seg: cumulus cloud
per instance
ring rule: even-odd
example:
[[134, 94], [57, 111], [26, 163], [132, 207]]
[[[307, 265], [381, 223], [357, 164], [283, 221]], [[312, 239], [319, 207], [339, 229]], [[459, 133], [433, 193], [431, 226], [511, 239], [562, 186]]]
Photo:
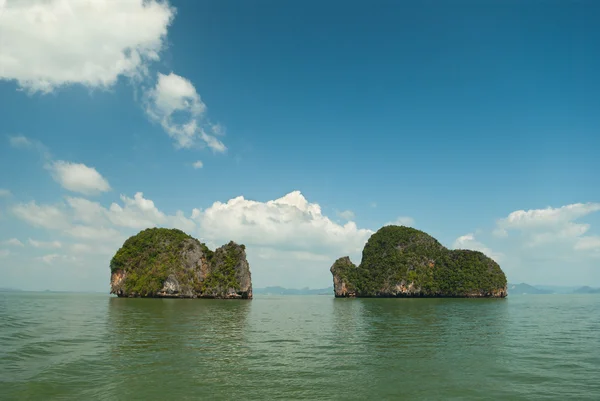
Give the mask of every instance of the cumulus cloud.
[[109, 220], [114, 224], [118, 226], [141, 229], [145, 227], [166, 226], [180, 229], [184, 231], [192, 232], [195, 227], [195, 223], [184, 215], [182, 211], [178, 211], [173, 215], [167, 215], [158, 209], [155, 205], [153, 201], [145, 198], [142, 192], [137, 192], [132, 199], [121, 194], [121, 199], [123, 203], [123, 207], [115, 203], [111, 204], [108, 214]]
[[64, 228], [66, 224], [68, 226], [66, 213], [57, 206], [49, 205], [39, 205], [34, 201], [27, 203], [22, 203], [15, 205], [12, 209], [13, 214], [17, 217], [36, 227], [42, 227], [52, 229], [57, 229]]
[[2, 242], [2, 244], [6, 245], [19, 247], [23, 247], [24, 245], [21, 241], [16, 238], [9, 238], [11, 239]]
[[308, 251], [313, 253], [334, 252], [342, 254], [358, 254], [371, 234], [371, 230], [359, 229], [353, 221], [341, 226], [322, 214], [320, 206], [315, 203], [309, 203], [299, 191], [294, 191], [278, 199], [265, 202], [248, 200], [241, 196], [232, 199], [225, 203], [217, 202], [203, 212], [198, 210], [194, 212], [194, 218], [199, 223], [203, 236], [220, 241], [229, 239], [255, 246], [276, 248], [281, 250], [300, 251]]
[[159, 123], [168, 135], [174, 139], [176, 148], [192, 148], [198, 145], [199, 140], [215, 152], [223, 153], [227, 150], [224, 144], [210, 133], [222, 134], [223, 130], [221, 126], [207, 121], [205, 116], [206, 106], [201, 99], [194, 85], [187, 79], [172, 72], [167, 75], [159, 73], [157, 79], [156, 85], [145, 93], [146, 112], [151, 119]]
[[[328, 283], [331, 279], [328, 268], [338, 257], [348, 255], [357, 261], [367, 239], [372, 234], [371, 230], [358, 228], [354, 222], [338, 224], [322, 213], [320, 204], [310, 202], [297, 190], [278, 199], [266, 201], [248, 200], [240, 196], [224, 202], [216, 202], [204, 210], [196, 208], [188, 215], [180, 211], [170, 213], [160, 210], [156, 204], [139, 191], [131, 197], [121, 195], [119, 202], [115, 202], [106, 207], [100, 203], [79, 197], [66, 197], [63, 203], [52, 205], [40, 205], [34, 202], [18, 204], [13, 209], [15, 216], [36, 227], [42, 227], [54, 233], [57, 238], [47, 242], [29, 240], [30, 245], [42, 249], [61, 249], [63, 254], [53, 253], [40, 257], [40, 261], [50, 264], [80, 262], [83, 254], [102, 261], [103, 270], [109, 261], [108, 257], [115, 252], [125, 239], [143, 229], [156, 226], [181, 229], [205, 242], [213, 248], [232, 240], [247, 245], [248, 255], [256, 282], [265, 285], [281, 284], [291, 286], [313, 283]], [[86, 256], [86, 265], [90, 262]]]
[[0, 198], [7, 197], [8, 197], [12, 196], [12, 192], [10, 190], [6, 189], [0, 188]]
[[557, 225], [564, 224], [581, 217], [600, 210], [600, 203], [577, 203], [556, 208], [548, 207], [544, 209], [519, 210], [511, 213], [505, 218], [498, 220], [498, 226], [506, 230], [517, 229], [523, 229], [545, 227], [552, 227]]
[[126, 233], [131, 233], [135, 230], [151, 227], [160, 226], [178, 228], [192, 233], [197, 225], [180, 211], [172, 215], [165, 214], [157, 208], [152, 200], [144, 198], [143, 193], [137, 192], [132, 199], [121, 194], [122, 204], [112, 203], [107, 209], [99, 203], [84, 198], [66, 197], [66, 203], [54, 205], [39, 205], [35, 202], [23, 203], [13, 206], [13, 213], [19, 218], [34, 226], [58, 231], [69, 237], [77, 239], [116, 242], [123, 240]]
[[32, 246], [36, 248], [57, 249], [62, 247], [62, 245], [60, 241], [37, 241], [30, 238], [29, 237], [28, 242], [31, 246]]
[[590, 249], [587, 245], [595, 243], [593, 237], [584, 236], [589, 230], [591, 226], [585, 223], [576, 223], [575, 220], [600, 210], [600, 203], [577, 203], [556, 208], [548, 207], [544, 209], [519, 210], [511, 213], [505, 218], [499, 219], [493, 234], [497, 237], [507, 237], [511, 231], [519, 231], [526, 239], [526, 244], [531, 247], [554, 243], [565, 244], [577, 250]]
[[478, 241], [473, 233], [469, 233], [459, 237], [454, 241], [453, 248], [456, 249], [464, 249], [473, 250], [481, 252], [487, 256], [498, 262], [502, 261], [503, 254], [498, 252], [493, 251], [482, 243]]
[[88, 1], [76, 0], [41, 0], [0, 2], [0, 79], [15, 81], [22, 88], [30, 92], [46, 93], [64, 85], [79, 84], [92, 88], [107, 88], [114, 84], [119, 76], [137, 77], [146, 75], [149, 63], [159, 59], [159, 53], [164, 46], [167, 30], [176, 12], [166, 2], [153, 0]]
[[95, 168], [89, 167], [82, 163], [74, 163], [60, 160], [51, 163], [47, 167], [51, 172], [53, 178], [57, 182], [64, 188], [70, 191], [81, 193], [87, 195], [94, 195], [111, 190], [109, 183]]
[[195, 168], [193, 169], [198, 169], [203, 168], [203, 162], [199, 160], [195, 162], [191, 165]]

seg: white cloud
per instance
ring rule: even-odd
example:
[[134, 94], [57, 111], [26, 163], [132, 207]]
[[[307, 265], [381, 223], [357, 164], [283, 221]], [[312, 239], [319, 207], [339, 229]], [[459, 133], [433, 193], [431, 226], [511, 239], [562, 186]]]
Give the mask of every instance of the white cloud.
[[99, 203], [82, 198], [66, 197], [66, 204], [52, 205], [38, 205], [34, 202], [16, 205], [13, 209], [13, 213], [19, 218], [34, 226], [60, 231], [66, 236], [83, 240], [117, 243], [124, 240], [125, 236], [133, 234], [132, 229], [137, 230], [157, 226], [178, 228], [190, 233], [195, 230], [196, 224], [179, 210], [172, 215], [165, 214], [155, 206], [153, 201], [143, 197], [143, 193], [139, 192], [132, 198], [121, 195], [122, 205], [113, 202], [108, 209]]
[[55, 206], [49, 205], [39, 205], [34, 201], [18, 204], [12, 208], [13, 213], [19, 218], [34, 226], [52, 229], [58, 229], [63, 228], [68, 224], [66, 215], [63, 210]]
[[191, 165], [195, 168], [193, 169], [198, 169], [203, 168], [203, 162], [199, 160], [195, 162]]
[[114, 202], [106, 213], [111, 223], [117, 226], [139, 229], [158, 226], [164, 226], [178, 228], [188, 232], [194, 231], [195, 223], [184, 216], [183, 212], [179, 211], [174, 215], [167, 215], [159, 210], [152, 200], [144, 198], [142, 192], [137, 192], [132, 199], [121, 194], [121, 199], [124, 205], [123, 207]]
[[31, 246], [32, 246], [36, 248], [47, 248], [51, 249], [53, 248], [55, 249], [63, 247], [60, 241], [37, 241], [30, 238], [29, 237], [28, 242]]
[[411, 227], [414, 226], [415, 222], [413, 218], [406, 216], [400, 216], [395, 220], [391, 222], [386, 223], [385, 225], [395, 225]]
[[95, 168], [86, 166], [85, 164], [68, 162], [59, 160], [51, 163], [47, 167], [51, 172], [54, 179], [64, 188], [71, 191], [81, 193], [87, 195], [93, 195], [111, 190], [109, 183]]
[[[544, 209], [519, 210], [511, 213], [506, 217], [497, 221], [497, 226], [493, 233], [496, 237], [507, 237], [510, 231], [517, 230], [525, 237], [527, 245], [531, 247], [554, 243], [574, 245], [574, 242], [586, 244], [588, 243], [584, 234], [588, 232], [590, 228], [589, 224], [573, 222], [575, 220], [600, 210], [600, 203], [576, 203], [556, 208], [548, 207]], [[585, 249], [580, 247], [576, 249]]]
[[[205, 112], [206, 108], [192, 83], [185, 78], [173, 73], [166, 75], [159, 73], [156, 86], [147, 93], [147, 101], [146, 112], [152, 119], [160, 123], [162, 127], [176, 142], [176, 146], [180, 148], [189, 148], [193, 146], [197, 139], [197, 119]], [[177, 113], [178, 119], [175, 118], [174, 113]]]
[[10, 255], [10, 251], [6, 249], [0, 249], [0, 258], [4, 258]]
[[137, 192], [132, 199], [121, 194], [121, 199], [125, 207], [123, 207], [116, 203], [112, 203], [109, 210], [108, 215], [109, 220], [115, 225], [119, 226], [139, 229], [143, 228], [156, 226], [166, 222], [166, 215], [157, 208], [152, 200], [144, 198], [142, 192]]
[[534, 246], [542, 244], [550, 243], [559, 241], [560, 242], [582, 236], [584, 234], [590, 229], [590, 224], [579, 224], [568, 222], [551, 230], [543, 231], [534, 231], [530, 233], [530, 240], [528, 244], [530, 246]]
[[165, 2], [152, 0], [87, 1], [77, 0], [59, 0], [37, 1], [0, 1], [0, 79], [16, 81], [20, 87], [30, 92], [49, 92], [63, 85], [81, 84], [91, 88], [107, 88], [114, 84], [119, 76], [138, 77], [147, 73], [148, 64], [159, 59], [158, 54], [164, 46], [167, 29], [176, 11]]
[[[99, 269], [107, 269], [107, 257], [113, 254], [127, 237], [143, 229], [154, 226], [179, 228], [205, 242], [213, 248], [231, 240], [247, 245], [247, 252], [255, 281], [264, 285], [279, 284], [290, 286], [318, 284], [325, 286], [332, 280], [328, 269], [336, 258], [348, 255], [358, 262], [364, 244], [373, 231], [365, 229], [359, 229], [354, 222], [339, 225], [323, 214], [319, 205], [307, 201], [298, 190], [277, 199], [264, 202], [247, 200], [242, 197], [233, 198], [224, 203], [216, 202], [205, 210], [193, 209], [190, 216], [178, 211], [172, 214], [160, 210], [156, 204], [139, 192], [132, 197], [122, 195], [120, 201], [106, 207], [98, 202], [76, 197], [66, 197], [64, 203], [53, 205], [39, 205], [34, 202], [16, 205], [14, 209], [15, 215], [29, 224], [54, 231], [62, 253], [51, 253], [38, 259], [46, 264], [80, 263], [84, 256], [86, 265], [93, 263]], [[45, 243], [31, 239], [29, 243], [40, 248], [59, 249], [57, 245], [52, 247], [53, 242]]]
[[201, 137], [202, 139], [211, 150], [216, 153], [223, 153], [227, 151], [227, 147], [220, 140], [213, 136], [208, 134], [203, 130], [201, 132]]
[[100, 203], [91, 201], [84, 198], [66, 197], [67, 203], [71, 209], [73, 217], [73, 221], [89, 224], [98, 224], [103, 225], [106, 221], [106, 217], [107, 211]]
[[491, 249], [480, 242], [476, 240], [476, 239], [473, 233], [468, 233], [468, 234], [458, 237], [455, 241], [453, 245], [453, 249], [464, 249], [473, 250], [481, 252], [487, 256], [498, 262], [504, 257], [502, 253], [492, 251]]
[[11, 239], [2, 242], [2, 244], [12, 246], [23, 247], [24, 245], [21, 241], [16, 238], [9, 238]]
[[206, 106], [202, 101], [193, 84], [187, 79], [172, 72], [167, 75], [159, 73], [155, 87], [146, 92], [146, 112], [151, 119], [159, 123], [168, 135], [174, 139], [177, 148], [191, 148], [197, 146], [200, 140], [215, 152], [223, 153], [227, 150], [226, 146], [218, 139], [206, 132], [207, 130], [221, 134], [225, 131], [220, 125], [205, 121]]
[[344, 210], [346, 211], [339, 212], [339, 211], [335, 213], [341, 218], [347, 220], [353, 220], [355, 217], [355, 213], [350, 210]]
[[520, 210], [512, 212], [506, 218], [498, 220], [498, 226], [505, 230], [553, 227], [557, 225], [564, 224], [581, 217], [600, 210], [600, 203], [577, 203], [556, 208], [548, 207], [544, 209]]
[[10, 190], [6, 189], [0, 188], [0, 198], [4, 197], [8, 197], [12, 196], [12, 194]]
[[193, 213], [200, 226], [200, 231], [205, 238], [210, 238], [216, 241], [226, 241], [230, 239], [255, 246], [276, 248], [280, 250], [303, 251], [343, 255], [350, 254], [359, 254], [372, 231], [358, 228], [353, 221], [342, 225], [337, 224], [322, 214], [320, 206], [315, 203], [309, 203], [299, 191], [294, 191], [279, 199], [263, 202], [248, 200], [241, 196], [230, 200], [226, 203], [216, 202], [203, 212], [197, 211]]

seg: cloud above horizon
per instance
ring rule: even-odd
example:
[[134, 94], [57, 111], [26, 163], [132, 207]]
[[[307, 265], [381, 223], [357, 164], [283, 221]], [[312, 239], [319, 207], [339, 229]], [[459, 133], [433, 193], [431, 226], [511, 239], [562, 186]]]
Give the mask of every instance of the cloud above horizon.
[[[306, 285], [307, 281], [327, 284], [330, 278], [328, 268], [336, 258], [348, 255], [358, 263], [363, 246], [373, 232], [366, 228], [360, 228], [352, 221], [337, 223], [322, 212], [320, 204], [308, 201], [300, 191], [293, 191], [281, 197], [265, 201], [250, 200], [242, 196], [232, 198], [225, 202], [215, 202], [205, 209], [195, 208], [188, 213], [178, 210], [167, 214], [141, 192], [137, 192], [132, 196], [120, 195], [120, 200], [106, 205], [83, 197], [67, 196], [56, 203], [16, 202], [9, 210], [14, 217], [32, 227], [38, 239], [22, 240], [16, 237], [4, 240], [3, 258], [24, 257], [29, 259], [30, 263], [41, 263], [47, 267], [60, 265], [80, 269], [84, 266], [97, 277], [107, 276], [110, 257], [127, 237], [147, 227], [178, 228], [200, 239], [213, 249], [231, 240], [246, 244], [255, 282], [259, 285]], [[481, 241], [480, 236], [486, 237], [485, 233], [476, 231], [457, 237], [451, 247], [455, 249], [471, 249], [480, 251], [500, 263], [509, 278], [516, 277], [520, 282], [544, 273], [542, 260], [573, 260], [582, 265], [581, 269], [569, 271], [571, 276], [579, 280], [587, 274], [600, 248], [600, 237], [592, 235], [580, 235], [577, 231], [549, 242], [535, 242], [533, 247], [531, 240], [548, 233], [555, 235], [572, 224], [574, 220], [600, 209], [594, 204], [576, 204], [553, 209], [549, 212], [517, 211], [498, 221], [496, 226], [507, 229], [507, 234], [501, 237], [489, 236]], [[561, 278], [560, 270], [553, 269], [546, 272], [548, 278]], [[415, 223], [407, 216], [396, 219], [395, 223]], [[30, 247], [31, 252], [21, 253], [22, 247]], [[548, 219], [549, 214], [553, 223], [536, 221]], [[509, 216], [529, 216], [516, 219]], [[512, 232], [520, 233], [514, 239]]]
[[475, 235], [473, 233], [469, 233], [464, 235], [457, 238], [454, 242], [452, 246], [453, 249], [465, 249], [479, 251], [492, 259], [498, 263], [502, 262], [503, 254], [501, 253], [492, 251], [492, 250], [476, 239]]
[[48, 0], [50, 1], [0, 2], [0, 37], [2, 41], [0, 56], [0, 79], [14, 81], [23, 89], [31, 93], [47, 93], [66, 85], [78, 84], [91, 88], [107, 89], [113, 85], [120, 76], [137, 79], [148, 74], [148, 63], [158, 61], [160, 51], [164, 48], [168, 28], [176, 12], [167, 2], [152, 0], [82, 1]]
[[50, 171], [53, 178], [57, 182], [64, 188], [70, 191], [80, 193], [86, 195], [95, 195], [112, 190], [109, 183], [95, 168], [84, 165], [86, 164], [69, 162], [59, 160], [48, 164], [46, 168]]
[[191, 148], [202, 145], [207, 146], [215, 153], [224, 153], [228, 148], [214, 135], [223, 133], [222, 126], [210, 124], [206, 118], [206, 106], [201, 99], [194, 85], [187, 79], [172, 72], [167, 75], [158, 72], [156, 85], [145, 93], [145, 110], [150, 119], [159, 123], [164, 130], [175, 142], [176, 148]]
[[[213, 248], [232, 240], [246, 244], [254, 278], [269, 284], [276, 284], [270, 281], [278, 278], [289, 281], [291, 276], [300, 282], [306, 273], [315, 280], [328, 277], [328, 265], [338, 257], [348, 255], [357, 259], [367, 239], [372, 234], [371, 230], [358, 228], [354, 222], [338, 224], [322, 213], [320, 205], [310, 202], [298, 191], [293, 191], [280, 198], [264, 202], [248, 200], [240, 196], [225, 202], [216, 202], [204, 210], [196, 208], [188, 215], [181, 211], [170, 214], [163, 212], [139, 191], [132, 198], [122, 194], [119, 201], [106, 206], [86, 198], [66, 196], [63, 201], [52, 204], [41, 204], [35, 201], [17, 203], [11, 207], [12, 215], [37, 230], [40, 236], [45, 236], [49, 240], [36, 240], [29, 238], [28, 245], [39, 251], [50, 250], [54, 252], [40, 255], [34, 252], [29, 256], [31, 262], [40, 262], [46, 265], [69, 265], [80, 268], [83, 262], [82, 255], [89, 255], [85, 262], [97, 270], [97, 275], [106, 275], [109, 258], [127, 237], [149, 227], [178, 228], [199, 238]], [[15, 238], [8, 241], [15, 243], [19, 239]]]
[[548, 207], [543, 209], [519, 210], [512, 212], [506, 217], [498, 220], [493, 234], [498, 238], [505, 238], [512, 232], [518, 232], [529, 247], [537, 247], [545, 245], [559, 244], [561, 246], [568, 246], [576, 251], [600, 250], [600, 242], [597, 236], [585, 236], [592, 226], [586, 223], [578, 223], [574, 221], [590, 214], [600, 211], [600, 203], [589, 203], [571, 204], [556, 208]]

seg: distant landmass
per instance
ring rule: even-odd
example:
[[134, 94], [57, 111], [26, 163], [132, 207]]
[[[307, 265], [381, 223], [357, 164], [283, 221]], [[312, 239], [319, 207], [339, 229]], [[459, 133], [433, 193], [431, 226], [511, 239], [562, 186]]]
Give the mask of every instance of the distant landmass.
[[579, 294], [600, 294], [600, 288], [592, 288], [588, 286], [584, 286], [575, 290], [574, 293]]
[[543, 289], [534, 287], [534, 286], [524, 283], [516, 284], [512, 284], [508, 283], [508, 289], [509, 295], [528, 295], [553, 294], [554, 292], [550, 290]]
[[578, 287], [554, 286], [547, 286], [537, 285], [535, 286], [524, 283], [516, 284], [510, 284], [509, 282], [508, 287], [509, 295], [530, 295], [553, 294], [600, 294], [600, 288], [593, 288], [588, 286]]
[[307, 287], [300, 289], [294, 289], [286, 288], [278, 286], [269, 286], [271, 287], [257, 288], [253, 290], [253, 294], [268, 295], [332, 295], [334, 291], [333, 287], [324, 288], [318, 289], [311, 289]]

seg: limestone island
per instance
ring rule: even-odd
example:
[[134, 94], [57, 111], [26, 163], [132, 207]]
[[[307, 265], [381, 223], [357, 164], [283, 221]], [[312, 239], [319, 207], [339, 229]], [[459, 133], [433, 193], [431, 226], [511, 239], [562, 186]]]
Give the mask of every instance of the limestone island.
[[252, 299], [252, 289], [250, 269], [246, 257], [245, 246], [231, 242], [213, 251], [198, 240], [177, 229], [151, 228], [142, 231], [126, 240], [113, 257], [110, 264], [111, 274], [111, 293], [121, 297], [207, 298], [230, 299]]
[[464, 250], [449, 250], [428, 234], [413, 228], [389, 225], [382, 228], [370, 237], [363, 250], [361, 263], [356, 267], [347, 256], [337, 260], [330, 269], [333, 276], [335, 297], [432, 297], [503, 298], [507, 296], [507, 279], [500, 267], [495, 261], [478, 251]]

